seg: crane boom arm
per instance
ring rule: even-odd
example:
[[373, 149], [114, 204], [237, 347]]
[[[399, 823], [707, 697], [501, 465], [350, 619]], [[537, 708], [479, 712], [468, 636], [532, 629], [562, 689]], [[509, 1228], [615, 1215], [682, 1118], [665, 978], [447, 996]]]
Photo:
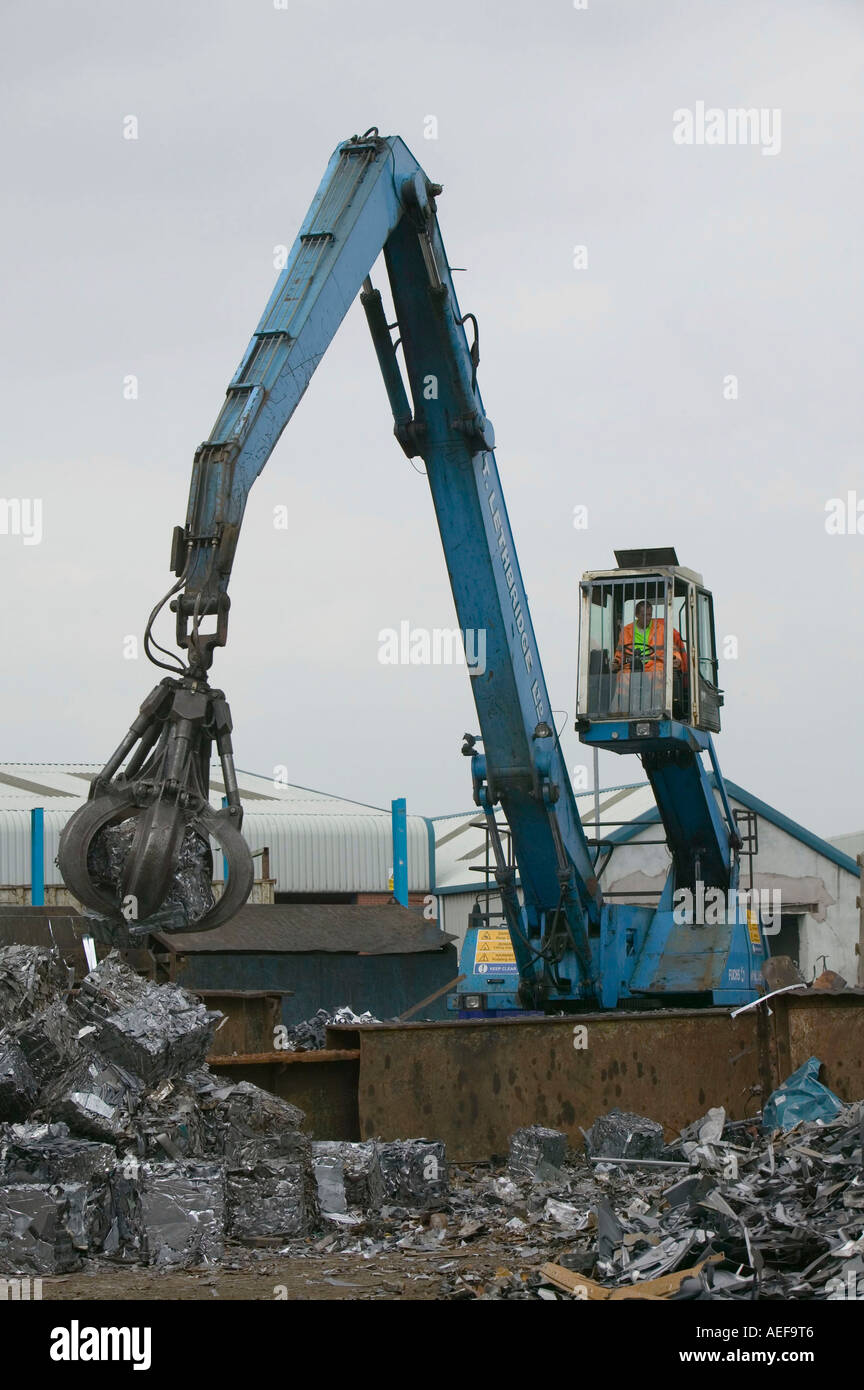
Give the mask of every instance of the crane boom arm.
[[[424, 458], [460, 628], [485, 637], [485, 667], [474, 667], [471, 682], [483, 744], [482, 754], [469, 739], [476, 800], [492, 821], [499, 802], [509, 823], [524, 896], [521, 915], [503, 864], [500, 879], [519, 968], [529, 974], [550, 929], [569, 933], [587, 979], [590, 973], [589, 927], [599, 924], [601, 895], [557, 736], [494, 454], [494, 437], [476, 382], [477, 336], [470, 347], [436, 217], [435, 197], [441, 190], [429, 181], [401, 139], [369, 133], [338, 146], [243, 358], [211, 434], [196, 452], [185, 528], [175, 530], [172, 564], [184, 587], [175, 602], [178, 645], [189, 649], [193, 665], [206, 672], [227, 631], [229, 576], [248, 495], [354, 298], [360, 293], [393, 412], [396, 436], [407, 455]], [[380, 296], [368, 277], [383, 249], [411, 395], [406, 392]], [[216, 631], [201, 632], [201, 619], [216, 614]]]

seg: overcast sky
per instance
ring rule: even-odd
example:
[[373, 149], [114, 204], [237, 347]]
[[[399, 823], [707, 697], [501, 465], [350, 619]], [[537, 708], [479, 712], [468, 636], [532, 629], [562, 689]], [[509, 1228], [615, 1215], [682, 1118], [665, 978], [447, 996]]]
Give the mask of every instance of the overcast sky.
[[[823, 835], [861, 829], [864, 535], [826, 532], [826, 503], [853, 492], [862, 505], [862, 117], [864, 14], [859, 0], [656, 0], [437, 1], [248, 0], [5, 4], [3, 26], [7, 305], [3, 338], [3, 497], [42, 500], [42, 542], [0, 534], [3, 599], [3, 761], [104, 761], [161, 673], [123, 651], [167, 586], [171, 527], [184, 520], [193, 450], [207, 435], [274, 281], [273, 246], [292, 242], [336, 143], [372, 125], [401, 136], [443, 191], [438, 214], [462, 305], [480, 317], [482, 388], [548, 684], [571, 766], [589, 760], [573, 732], [579, 575], [614, 564], [613, 547], [672, 544], [714, 591], [719, 637], [737, 637], [739, 657], [720, 666], [727, 699], [718, 756], [727, 776]], [[233, 706], [237, 765], [377, 805], [404, 794], [411, 810], [431, 815], [470, 807], [470, 776], [459, 738], [477, 726], [464, 667], [381, 666], [378, 633], [388, 626], [452, 627], [453, 607], [426, 481], [401, 454], [361, 309], [355, 304], [251, 496], [233, 575], [230, 638], [213, 671]], [[752, 107], [770, 116], [762, 144], [676, 144], [674, 112]], [[639, 761], [604, 756], [605, 784], [640, 780]], [[288, 506], [289, 529], [273, 528], [274, 507]], [[138, 400], [123, 399], [126, 376], [138, 377]], [[572, 526], [577, 505], [588, 506], [588, 529]], [[588, 268], [574, 268], [574, 246], [587, 246]], [[137, 117], [138, 140], [122, 138], [127, 116]]]

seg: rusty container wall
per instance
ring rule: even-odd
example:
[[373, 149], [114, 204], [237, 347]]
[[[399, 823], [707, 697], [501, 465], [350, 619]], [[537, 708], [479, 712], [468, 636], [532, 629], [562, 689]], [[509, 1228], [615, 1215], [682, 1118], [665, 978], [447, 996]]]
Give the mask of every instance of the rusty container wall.
[[210, 1065], [215, 1072], [233, 1082], [248, 1081], [299, 1107], [305, 1114], [304, 1131], [313, 1139], [357, 1141], [361, 1136], [357, 1106], [359, 1055], [356, 1051], [344, 1051], [288, 1054], [270, 1053], [259, 1057], [211, 1058]]
[[864, 997], [849, 992], [835, 995], [785, 995], [771, 1001], [774, 1012], [773, 1027], [775, 1047], [776, 1086], [780, 1084], [812, 1055], [818, 1057], [823, 1064], [819, 1079], [845, 1101], [858, 1101], [864, 1096]]
[[467, 1162], [507, 1152], [509, 1136], [520, 1126], [540, 1123], [565, 1131], [574, 1145], [582, 1147], [582, 1130], [614, 1106], [652, 1117], [664, 1124], [670, 1136], [712, 1106], [723, 1105], [732, 1119], [754, 1115], [762, 1104], [759, 1039], [755, 1010], [731, 1020], [728, 1010], [703, 1009], [523, 1020], [492, 1020], [372, 1026], [360, 1030], [328, 1029], [328, 1047], [360, 1047], [358, 1101], [361, 1136], [389, 1139], [422, 1136], [444, 1139], [450, 1157]]
[[271, 1052], [274, 1046], [275, 1029], [281, 1022], [282, 994], [278, 992], [195, 989], [194, 993], [205, 1003], [208, 1009], [220, 1012], [225, 1016], [215, 1034], [209, 1061], [213, 1062], [224, 1057]]

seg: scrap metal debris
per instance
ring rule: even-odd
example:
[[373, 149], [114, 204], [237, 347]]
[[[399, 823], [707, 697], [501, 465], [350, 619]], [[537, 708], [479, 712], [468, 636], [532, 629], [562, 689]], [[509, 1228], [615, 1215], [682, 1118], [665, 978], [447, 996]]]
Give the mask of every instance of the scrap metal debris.
[[[434, 1259], [439, 1298], [461, 1300], [649, 1299], [680, 1300], [832, 1300], [851, 1297], [850, 1289], [864, 1290], [864, 1170], [861, 1146], [864, 1103], [843, 1106], [830, 1121], [805, 1121], [791, 1130], [765, 1133], [760, 1116], [732, 1123], [717, 1106], [663, 1145], [655, 1159], [607, 1157], [604, 1163], [570, 1147], [557, 1168], [541, 1163], [520, 1173], [490, 1162], [465, 1167], [450, 1165], [446, 1202], [432, 1210], [346, 1203], [347, 1215], [322, 1205], [329, 1234], [289, 1242], [284, 1254], [355, 1257], [363, 1261], [401, 1256]], [[658, 1153], [656, 1132], [622, 1121], [619, 1112], [598, 1128], [601, 1134], [653, 1133], [651, 1152]], [[513, 1135], [513, 1148], [519, 1153], [525, 1137]], [[430, 1277], [418, 1269], [404, 1280]], [[485, 1268], [469, 1264], [482, 1253]]]
[[864, 1102], [846, 1105], [818, 1083], [818, 1061], [811, 1059], [771, 1097], [763, 1114], [732, 1123], [719, 1105], [671, 1136], [653, 1119], [616, 1110], [595, 1119], [582, 1144], [572, 1148], [562, 1132], [535, 1124], [513, 1133], [508, 1160], [454, 1166], [436, 1139], [313, 1142], [302, 1132], [303, 1112], [266, 1091], [213, 1074], [203, 1061], [216, 1019], [193, 997], [174, 985], [155, 987], [109, 956], [71, 999], [66, 978], [37, 947], [0, 950], [0, 1179], [0, 1274], [59, 1275], [131, 1265], [161, 1269], [256, 1268], [276, 1256], [302, 1259], [312, 1281], [359, 1289], [345, 1271], [387, 1261], [401, 1282], [382, 1286], [377, 1297], [416, 1281], [446, 1299], [836, 1300], [864, 1291]]
[[286, 1029], [285, 1037], [280, 1046], [280, 1050], [291, 1051], [300, 1051], [323, 1050], [326, 1044], [326, 1029], [332, 1025], [360, 1025], [381, 1022], [368, 1011], [358, 1015], [349, 1006], [343, 1006], [331, 1011], [322, 1008], [310, 1019], [302, 1021]]
[[[661, 1152], [689, 1161], [693, 1172], [674, 1181], [658, 1162], [611, 1158], [586, 1170], [579, 1154], [568, 1153], [564, 1181], [551, 1186], [526, 1177], [506, 1180], [517, 1192], [503, 1192], [498, 1178], [487, 1179], [487, 1200], [506, 1202], [507, 1219], [485, 1216], [503, 1244], [518, 1212], [519, 1222], [503, 1275], [469, 1288], [460, 1280], [450, 1296], [490, 1299], [573, 1297], [594, 1300], [633, 1297], [710, 1300], [749, 1299], [796, 1300], [848, 1298], [864, 1288], [864, 1167], [862, 1163], [863, 1103], [841, 1105], [828, 1119], [800, 1120], [793, 1128], [765, 1133], [761, 1117], [731, 1124], [719, 1106], [687, 1128]], [[623, 1135], [628, 1127], [614, 1111], [593, 1133]], [[538, 1266], [533, 1260], [538, 1243], [548, 1255]]]
[[[187, 827], [179, 849], [170, 888], [159, 909], [160, 930], [178, 930], [192, 926], [213, 907], [212, 878], [213, 873], [212, 854], [208, 842], [193, 827]], [[104, 826], [94, 837], [89, 850], [87, 868], [93, 883], [106, 887], [120, 899], [123, 876], [127, 860], [132, 850], [137, 826], [137, 817], [131, 816], [117, 824]], [[154, 925], [152, 920], [147, 924], [133, 924], [131, 935], [142, 935]]]

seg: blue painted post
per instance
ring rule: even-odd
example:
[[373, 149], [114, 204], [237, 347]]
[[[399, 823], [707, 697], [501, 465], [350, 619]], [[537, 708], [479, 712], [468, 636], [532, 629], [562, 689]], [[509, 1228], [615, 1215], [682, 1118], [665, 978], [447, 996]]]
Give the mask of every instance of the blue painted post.
[[407, 823], [406, 798], [398, 798], [391, 801], [393, 860], [393, 895], [397, 902], [408, 907]]
[[31, 906], [41, 906], [45, 904], [44, 836], [44, 808], [31, 808]]

